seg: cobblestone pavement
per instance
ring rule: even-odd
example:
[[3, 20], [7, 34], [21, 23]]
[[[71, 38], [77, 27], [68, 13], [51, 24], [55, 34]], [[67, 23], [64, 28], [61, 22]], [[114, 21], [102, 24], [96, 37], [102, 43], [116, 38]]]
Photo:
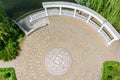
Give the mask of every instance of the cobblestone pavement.
[[102, 63], [105, 61], [110, 61], [114, 60], [119, 61], [120, 59], [115, 55], [119, 55], [120, 47], [120, 41], [114, 43], [110, 46], [106, 46], [106, 45], [102, 37], [95, 30], [90, 28], [90, 26], [83, 22], [79, 20], [70, 17], [62, 16], [51, 16], [53, 17], [49, 17], [50, 23], [50, 25], [42, 28], [34, 32], [29, 36], [27, 36], [22, 45], [21, 49], [20, 54], [15, 60], [8, 62], [4, 62], [0, 61], [0, 67], [14, 67], [16, 72], [17, 80], [101, 80], [101, 73]]

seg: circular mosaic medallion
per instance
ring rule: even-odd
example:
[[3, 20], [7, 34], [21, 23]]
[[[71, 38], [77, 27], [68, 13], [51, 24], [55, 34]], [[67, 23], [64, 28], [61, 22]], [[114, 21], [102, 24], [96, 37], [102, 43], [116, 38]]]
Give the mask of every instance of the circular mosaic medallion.
[[48, 71], [54, 75], [61, 75], [67, 72], [70, 68], [72, 63], [72, 59], [70, 54], [66, 49], [62, 48], [55, 48], [51, 50], [50, 50], [45, 57], [45, 65]]

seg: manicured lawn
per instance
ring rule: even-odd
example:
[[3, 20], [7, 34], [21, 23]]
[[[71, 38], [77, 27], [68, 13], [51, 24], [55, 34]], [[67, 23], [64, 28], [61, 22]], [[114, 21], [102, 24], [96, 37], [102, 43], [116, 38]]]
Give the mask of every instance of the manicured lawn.
[[17, 80], [16, 77], [15, 72], [13, 68], [0, 68], [0, 80]]
[[103, 67], [102, 80], [120, 80], [120, 63], [118, 62], [112, 61], [108, 61], [103, 63]]

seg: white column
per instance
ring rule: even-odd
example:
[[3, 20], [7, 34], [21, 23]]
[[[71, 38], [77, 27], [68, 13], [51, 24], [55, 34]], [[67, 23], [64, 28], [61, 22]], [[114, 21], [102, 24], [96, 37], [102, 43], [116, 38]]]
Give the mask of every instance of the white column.
[[108, 45], [111, 45], [115, 40], [115, 38], [113, 39], [109, 42], [108, 41]]
[[73, 17], [75, 17], [76, 13], [76, 9], [74, 9], [74, 13]]
[[90, 14], [86, 22], [87, 24], [92, 17]]
[[61, 15], [62, 11], [61, 13], [62, 9], [63, 8], [59, 7], [60, 11], [59, 15]]
[[48, 15], [47, 8], [45, 8], [45, 11], [47, 17]]
[[104, 26], [103, 24], [97, 32], [99, 33], [103, 28]]
[[29, 18], [30, 16], [30, 20], [28, 21], [32, 22], [33, 20], [30, 14]]

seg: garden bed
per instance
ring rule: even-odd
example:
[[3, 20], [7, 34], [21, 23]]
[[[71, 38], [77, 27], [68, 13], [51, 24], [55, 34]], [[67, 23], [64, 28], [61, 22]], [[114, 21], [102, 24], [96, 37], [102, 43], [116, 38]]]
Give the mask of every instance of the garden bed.
[[103, 69], [102, 80], [120, 80], [120, 63], [119, 62], [111, 61], [106, 61], [108, 62], [104, 62], [103, 65]]
[[16, 80], [16, 77], [15, 72], [13, 68], [0, 68], [0, 80]]

